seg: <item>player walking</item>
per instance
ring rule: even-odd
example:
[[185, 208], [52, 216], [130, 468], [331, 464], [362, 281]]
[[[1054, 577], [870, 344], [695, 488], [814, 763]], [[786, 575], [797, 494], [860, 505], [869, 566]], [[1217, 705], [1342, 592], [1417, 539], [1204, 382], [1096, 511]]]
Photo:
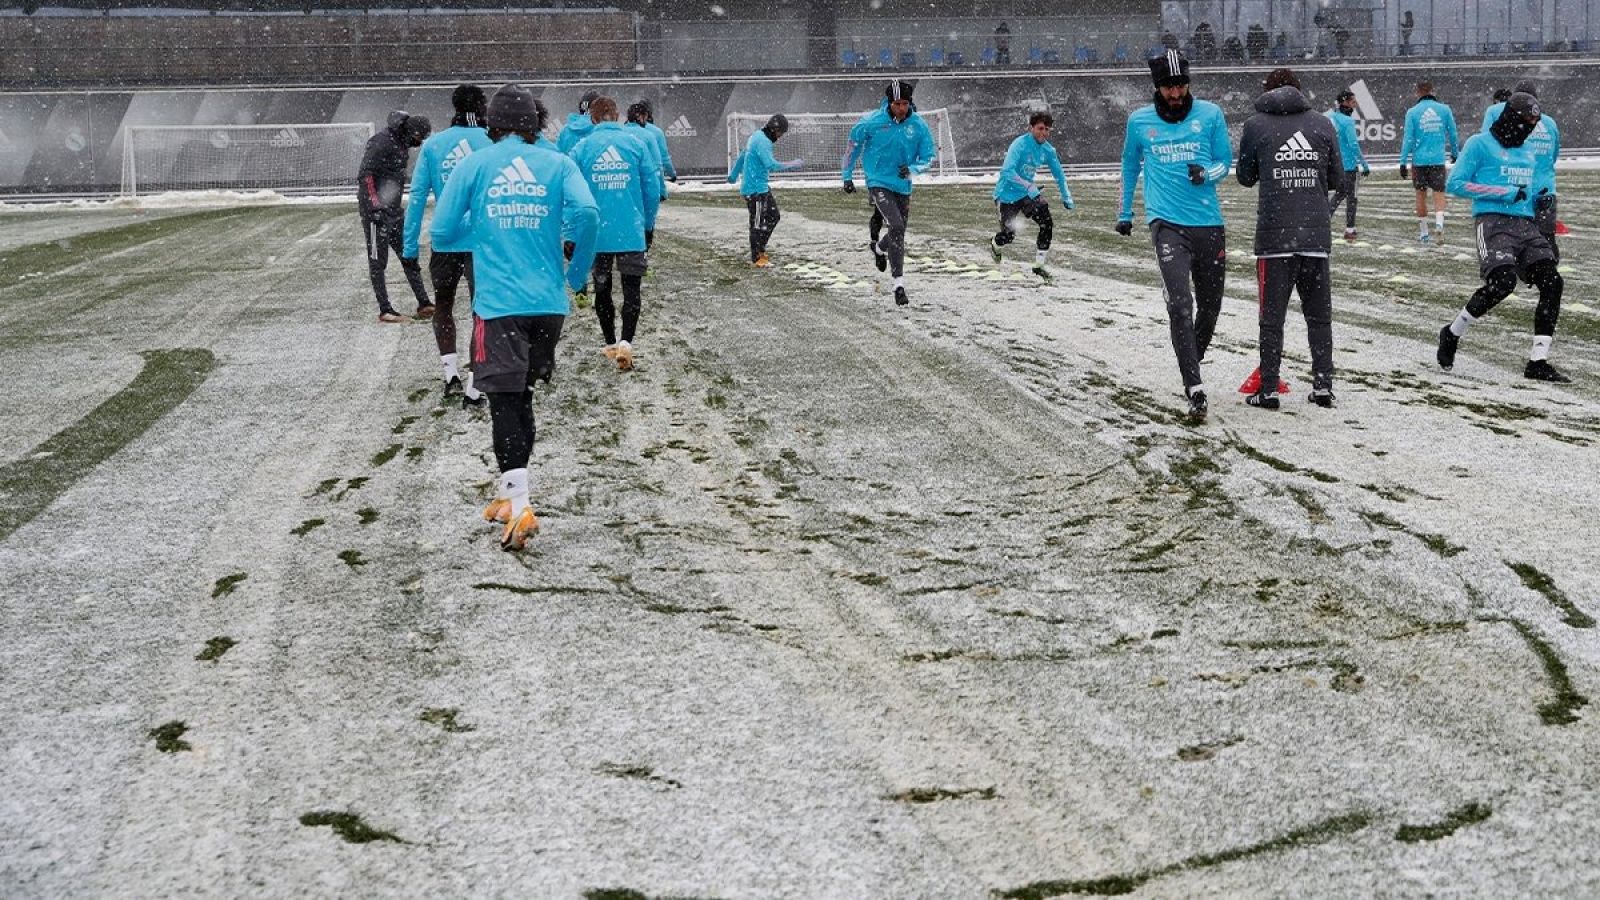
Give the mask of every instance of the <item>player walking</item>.
[[591, 132], [594, 123], [590, 113], [591, 104], [602, 95], [597, 91], [589, 90], [584, 93], [580, 99], [576, 112], [568, 115], [565, 125], [558, 136], [556, 146], [559, 151], [570, 155], [574, 147]]
[[1344, 171], [1332, 194], [1328, 198], [1330, 219], [1335, 216], [1341, 203], [1347, 201], [1345, 215], [1344, 240], [1353, 241], [1357, 238], [1356, 217], [1359, 178], [1370, 175], [1370, 167], [1362, 152], [1354, 120], [1356, 105], [1354, 93], [1346, 89], [1338, 95], [1336, 107], [1328, 111], [1327, 116], [1334, 126], [1337, 135], [1339, 154], [1344, 166]]
[[1509, 98], [1488, 134], [1476, 134], [1468, 139], [1459, 164], [1451, 173], [1448, 184], [1451, 193], [1472, 199], [1481, 277], [1484, 282], [1453, 321], [1440, 330], [1436, 359], [1445, 371], [1452, 370], [1460, 339], [1471, 326], [1513, 292], [1519, 276], [1539, 291], [1534, 318], [1534, 341], [1523, 375], [1530, 380], [1565, 383], [1572, 380], [1554, 368], [1548, 359], [1559, 314], [1564, 283], [1549, 242], [1540, 233], [1534, 221], [1538, 162], [1527, 140], [1543, 118], [1536, 96], [1518, 91]]
[[418, 301], [417, 317], [428, 318], [434, 309], [424, 286], [420, 267], [414, 255], [406, 256], [402, 242], [404, 215], [401, 200], [405, 187], [409, 150], [422, 144], [431, 132], [431, 124], [427, 118], [396, 110], [389, 114], [386, 128], [368, 139], [358, 174], [358, 207], [361, 215], [371, 281], [379, 309], [379, 321], [389, 323], [407, 321], [407, 317], [396, 312], [390, 304], [385, 277], [389, 253], [393, 251], [400, 259], [403, 271]]
[[859, 160], [866, 180], [873, 212], [869, 222], [870, 247], [879, 272], [888, 268], [893, 279], [896, 305], [906, 305], [909, 301], [904, 287], [903, 270], [906, 228], [909, 215], [913, 176], [924, 172], [937, 156], [931, 130], [917, 112], [912, 99], [913, 87], [909, 82], [895, 81], [886, 86], [884, 100], [877, 109], [864, 115], [851, 129], [848, 148], [841, 173], [845, 193], [855, 193], [853, 172]]
[[1034, 182], [1039, 166], [1047, 166], [1055, 180], [1063, 207], [1067, 210], [1073, 209], [1073, 203], [1056, 150], [1049, 140], [1054, 118], [1047, 112], [1037, 111], [1030, 115], [1028, 132], [1016, 138], [1008, 149], [992, 196], [999, 210], [1000, 228], [989, 244], [995, 263], [1001, 263], [1003, 256], [1001, 248], [1013, 242], [1022, 217], [1034, 221], [1038, 227], [1035, 261], [1032, 272], [1048, 283], [1052, 278], [1045, 266], [1053, 235], [1053, 220], [1048, 206]]
[[780, 114], [773, 114], [761, 129], [751, 135], [744, 150], [735, 160], [727, 176], [727, 182], [740, 184], [740, 193], [744, 197], [749, 215], [749, 242], [752, 264], [761, 269], [771, 265], [766, 252], [767, 244], [781, 217], [777, 202], [770, 189], [769, 176], [770, 172], [797, 169], [803, 165], [803, 160], [797, 159], [779, 163], [775, 156], [775, 144], [788, 130], [787, 118]]
[[1215, 185], [1230, 172], [1232, 156], [1226, 124], [1219, 106], [1190, 95], [1190, 63], [1178, 50], [1170, 50], [1149, 62], [1155, 87], [1153, 103], [1135, 110], [1129, 117], [1122, 157], [1121, 207], [1115, 231], [1124, 236], [1131, 235], [1133, 194], [1142, 170], [1144, 178], [1144, 207], [1163, 282], [1172, 342], [1188, 402], [1188, 416], [1193, 422], [1205, 419], [1209, 405], [1199, 369], [1220, 312], [1226, 272], [1225, 230]]
[[1332, 310], [1329, 265], [1331, 238], [1325, 219], [1328, 188], [1346, 173], [1333, 123], [1312, 111], [1292, 70], [1282, 68], [1271, 71], [1254, 106], [1257, 112], [1245, 121], [1240, 141], [1236, 178], [1245, 187], [1259, 186], [1254, 245], [1260, 305], [1259, 336], [1260, 386], [1245, 399], [1249, 405], [1266, 409], [1279, 409], [1278, 389], [1286, 313], [1291, 292], [1298, 291], [1306, 323], [1312, 362], [1312, 402], [1327, 409], [1333, 406]]
[[[446, 182], [456, 167], [473, 152], [492, 144], [484, 127], [486, 100], [483, 90], [474, 84], [461, 84], [451, 94], [454, 113], [450, 127], [427, 139], [419, 151], [405, 216], [402, 260], [417, 261], [423, 220], [429, 196], [442, 197]], [[448, 246], [432, 245], [429, 263], [429, 273], [435, 296], [435, 311], [432, 319], [434, 334], [446, 384], [445, 393], [462, 392], [464, 404], [482, 403], [482, 396], [471, 383], [470, 370], [464, 386], [458, 365], [454, 303], [460, 281], [465, 277], [470, 297], [474, 282], [470, 243]]]
[[[641, 101], [633, 104], [628, 108], [624, 127], [637, 138], [649, 154], [658, 179], [658, 200], [664, 200], [666, 196], [665, 166], [661, 160], [661, 149], [654, 136], [649, 130], [648, 115], [648, 105]], [[646, 250], [653, 246], [654, 224], [645, 233]]]
[[1400, 178], [1411, 178], [1415, 192], [1415, 206], [1419, 229], [1419, 241], [1426, 244], [1432, 240], [1428, 228], [1428, 192], [1432, 190], [1435, 221], [1433, 237], [1442, 239], [1447, 199], [1445, 193], [1445, 164], [1447, 156], [1452, 164], [1456, 162], [1460, 145], [1453, 111], [1434, 96], [1432, 82], [1422, 81], [1416, 84], [1417, 103], [1406, 113], [1400, 157]]
[[[518, 550], [539, 524], [529, 502], [528, 463], [536, 436], [531, 387], [537, 380], [549, 381], [554, 371], [555, 350], [569, 305], [565, 288], [579, 289], [592, 263], [598, 210], [585, 179], [571, 158], [532, 146], [542, 126], [532, 93], [517, 85], [505, 85], [490, 98], [487, 108], [488, 136], [497, 143], [468, 155], [448, 180], [430, 232], [434, 245], [472, 245], [477, 283], [472, 351], [476, 385], [489, 396], [494, 449], [501, 476], [497, 496], [484, 512], [485, 519], [506, 522], [501, 537], [502, 549]], [[575, 244], [572, 262], [563, 269], [561, 224], [565, 223]]]
[[[633, 368], [633, 342], [642, 307], [642, 280], [648, 268], [646, 234], [654, 228], [660, 197], [659, 163], [652, 143], [643, 132], [619, 125], [616, 102], [608, 97], [598, 97], [589, 108], [595, 127], [572, 149], [572, 157], [589, 186], [600, 212], [592, 271], [594, 291], [594, 306], [605, 342], [604, 353], [624, 372]], [[621, 277], [623, 295], [621, 340], [617, 339], [612, 284], [613, 265]]]

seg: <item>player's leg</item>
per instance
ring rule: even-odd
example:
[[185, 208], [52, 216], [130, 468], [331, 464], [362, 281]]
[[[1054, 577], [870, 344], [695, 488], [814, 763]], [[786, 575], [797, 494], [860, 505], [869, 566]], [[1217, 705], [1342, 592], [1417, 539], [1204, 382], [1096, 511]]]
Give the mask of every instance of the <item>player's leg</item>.
[[1032, 271], [1037, 275], [1048, 281], [1052, 279], [1045, 265], [1048, 253], [1053, 241], [1053, 217], [1048, 204], [1041, 198], [1034, 198], [1028, 201], [1023, 213], [1038, 226], [1035, 261]]
[[1195, 346], [1198, 359], [1204, 358], [1211, 342], [1222, 305], [1226, 274], [1225, 228], [1219, 226], [1191, 229], [1191, 261], [1195, 302]]
[[[1151, 232], [1163, 285], [1163, 294], [1169, 318], [1169, 334], [1186, 394], [1194, 407], [1196, 394], [1200, 395], [1203, 406], [1205, 389], [1201, 377], [1195, 340], [1194, 297], [1191, 286], [1191, 250], [1188, 229], [1181, 229], [1157, 219], [1152, 225]], [[1202, 408], [1192, 411], [1197, 419], [1205, 414]]]
[[999, 221], [998, 230], [991, 239], [990, 246], [991, 254], [994, 262], [999, 263], [1003, 260], [1002, 248], [1008, 245], [1014, 241], [1016, 232], [1016, 220], [1021, 214], [1017, 203], [1002, 202], [995, 200]]
[[363, 216], [362, 229], [367, 251], [367, 259], [369, 270], [369, 278], [373, 288], [379, 311], [380, 321], [401, 321], [405, 318], [393, 309], [388, 296], [385, 273], [388, 259], [389, 246], [381, 233], [382, 229], [379, 223]]
[[1564, 280], [1558, 269], [1554, 255], [1543, 235], [1538, 233], [1536, 226], [1532, 226], [1525, 244], [1523, 278], [1538, 290], [1539, 296], [1534, 318], [1534, 338], [1529, 360], [1524, 371], [1525, 377], [1536, 380], [1564, 383], [1572, 380], [1554, 368], [1548, 360], [1559, 316], [1564, 286]]
[[1310, 401], [1320, 406], [1331, 407], [1334, 403], [1332, 390], [1334, 371], [1330, 264], [1328, 257], [1298, 257], [1299, 262], [1295, 287], [1300, 299], [1305, 320], [1312, 367], [1312, 390]]
[[614, 254], [608, 253], [596, 253], [591, 272], [594, 308], [603, 337], [604, 351], [608, 358], [615, 359], [617, 342], [616, 331], [616, 312], [613, 299], [612, 273]]
[[633, 345], [642, 311], [642, 286], [644, 277], [648, 269], [647, 256], [643, 253], [625, 253], [616, 255], [617, 267], [622, 286], [623, 300], [621, 311], [621, 338], [617, 346], [616, 361], [620, 370], [627, 371], [633, 367]]
[[1279, 409], [1278, 389], [1285, 319], [1291, 291], [1294, 287], [1298, 257], [1258, 258], [1256, 262], [1258, 297], [1258, 339], [1260, 384], [1256, 392], [1245, 399], [1249, 405], [1269, 409]]
[[418, 303], [417, 317], [426, 318], [432, 315], [434, 308], [426, 289], [420, 263], [417, 259], [403, 256], [403, 218], [396, 216], [386, 220], [379, 229], [389, 250], [400, 259], [401, 267]]

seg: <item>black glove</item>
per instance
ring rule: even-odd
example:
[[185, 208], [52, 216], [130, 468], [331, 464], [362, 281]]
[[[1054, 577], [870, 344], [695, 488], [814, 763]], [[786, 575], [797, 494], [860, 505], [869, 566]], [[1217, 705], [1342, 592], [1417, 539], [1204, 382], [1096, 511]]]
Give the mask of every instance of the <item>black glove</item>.
[[1405, 164], [1401, 164], [1399, 167], [1399, 171], [1401, 179], [1406, 179], [1410, 177], [1410, 173], [1409, 166]]
[[911, 175], [910, 166], [902, 164], [898, 170], [899, 177], [903, 179], [909, 179]]
[[1205, 168], [1195, 163], [1189, 163], [1188, 168], [1189, 179], [1193, 185], [1203, 185], [1206, 179]]
[[1514, 198], [1514, 202], [1519, 203], [1524, 202], [1528, 196], [1526, 187], [1520, 185]]
[[673, 175], [667, 177], [668, 181], [674, 184], [678, 183], [679, 179], [677, 175], [673, 173]]
[[1121, 220], [1116, 223], [1115, 230], [1118, 234], [1126, 237], [1131, 235], [1132, 229], [1132, 224], [1131, 220]]
[[843, 181], [842, 189], [845, 194], [852, 194], [856, 192], [856, 187], [854, 184], [853, 180], [847, 179]]
[[1068, 211], [1075, 209], [1073, 203], [1068, 200], [1064, 199], [1061, 201], [1064, 208]]
[[1449, 160], [1452, 165], [1456, 164], [1458, 158], [1456, 153], [1450, 153]]

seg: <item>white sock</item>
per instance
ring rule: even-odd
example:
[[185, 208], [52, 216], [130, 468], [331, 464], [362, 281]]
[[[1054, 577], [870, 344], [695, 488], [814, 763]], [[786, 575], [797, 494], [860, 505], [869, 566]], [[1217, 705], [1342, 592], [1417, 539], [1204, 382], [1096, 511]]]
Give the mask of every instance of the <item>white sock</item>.
[[1203, 383], [1198, 383], [1187, 388], [1186, 391], [1187, 396], [1191, 397], [1198, 393], [1202, 393], [1205, 391], [1205, 387]]
[[441, 354], [440, 358], [444, 371], [444, 378], [447, 382], [460, 376], [459, 375], [457, 364], [458, 355], [454, 352], [446, 354]]
[[1428, 233], [1428, 224], [1426, 216], [1419, 219], [1419, 233], [1425, 235]]
[[529, 507], [528, 494], [528, 471], [525, 467], [502, 472], [500, 480], [500, 494], [511, 501], [511, 514], [513, 520]]
[[615, 346], [619, 349], [627, 349], [631, 351], [631, 343], [626, 340], [619, 340]]
[[465, 397], [476, 402], [483, 395], [473, 385], [473, 373], [469, 370], [465, 376], [463, 391]]
[[1553, 336], [1536, 336], [1533, 341], [1533, 345], [1530, 355], [1530, 361], [1543, 361], [1548, 359], [1553, 339]]
[[1442, 231], [1445, 221], [1445, 214], [1442, 210], [1435, 213], [1436, 228]]
[[1452, 322], [1449, 327], [1450, 332], [1458, 338], [1464, 336], [1470, 326], [1478, 320], [1464, 309], [1463, 309]]
[[1036, 250], [1036, 266], [1043, 266], [1046, 261], [1048, 250]]
[[901, 277], [895, 277], [893, 280], [893, 286], [898, 289], [903, 287], [903, 276]]

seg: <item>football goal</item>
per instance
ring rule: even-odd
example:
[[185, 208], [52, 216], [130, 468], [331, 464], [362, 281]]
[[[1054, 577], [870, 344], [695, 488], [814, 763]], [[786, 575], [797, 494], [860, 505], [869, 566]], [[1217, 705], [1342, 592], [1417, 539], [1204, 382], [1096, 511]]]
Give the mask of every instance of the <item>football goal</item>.
[[270, 190], [286, 193], [309, 193], [343, 189], [354, 191], [355, 179], [366, 143], [373, 133], [372, 123], [175, 126], [129, 126], [124, 133], [121, 188], [126, 195], [167, 191], [230, 190]]
[[[777, 155], [780, 160], [799, 158], [804, 160], [804, 167], [782, 174], [811, 176], [826, 175], [837, 177], [847, 150], [849, 133], [863, 113], [785, 113], [790, 128], [778, 146]], [[944, 108], [917, 111], [927, 123], [935, 141], [936, 160], [929, 168], [930, 173], [941, 175], [959, 174], [949, 112]], [[729, 166], [744, 149], [749, 137], [768, 121], [770, 114], [728, 113], [727, 118], [727, 154]]]

